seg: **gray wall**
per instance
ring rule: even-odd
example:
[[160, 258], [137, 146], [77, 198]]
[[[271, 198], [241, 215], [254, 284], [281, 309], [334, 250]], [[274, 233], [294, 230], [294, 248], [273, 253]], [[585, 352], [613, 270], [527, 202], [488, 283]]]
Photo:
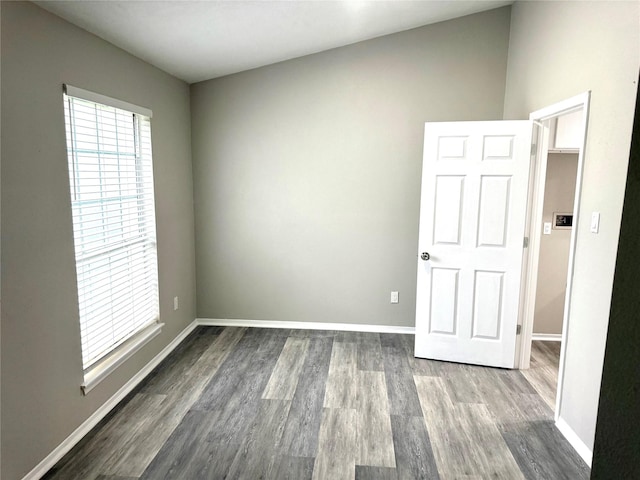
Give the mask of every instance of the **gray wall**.
[[[191, 86], [192, 138], [196, 218], [197, 312], [199, 317], [354, 323], [405, 326], [414, 326], [418, 223], [424, 121], [501, 119], [508, 44], [510, 11], [508, 7], [396, 34]], [[392, 290], [400, 291], [400, 303], [392, 306], [388, 300]]]
[[637, 367], [640, 363], [640, 323], [637, 318], [640, 307], [640, 264], [637, 260], [640, 256], [640, 163], [640, 95], [636, 101], [635, 116], [632, 141], [613, 288], [610, 316], [595, 439], [592, 474], [593, 479], [627, 479], [640, 477], [640, 430], [636, 421], [629, 420], [640, 418], [640, 377], [637, 373]]
[[[581, 212], [578, 219], [574, 279], [568, 330], [567, 352], [560, 418], [569, 425], [588, 449], [592, 449], [597, 410], [617, 246], [629, 153], [634, 106], [640, 61], [640, 2], [517, 2], [512, 8], [510, 47], [505, 102], [505, 119], [526, 118], [530, 112], [588, 90], [592, 92], [581, 201]], [[589, 233], [590, 217], [593, 210], [601, 213], [600, 234]]]
[[[21, 479], [186, 327], [195, 318], [195, 286], [189, 94], [188, 85], [29, 3], [1, 2], [2, 199], [2, 479]], [[62, 95], [63, 82], [153, 109], [152, 129], [158, 234], [161, 321], [166, 322], [163, 332], [83, 398], [81, 393], [82, 371]], [[179, 295], [181, 308], [173, 312], [172, 296]]]
[[[541, 334], [561, 334], [562, 330], [571, 234], [572, 230], [566, 229], [552, 229], [550, 234], [541, 237], [533, 332]], [[578, 158], [578, 154], [556, 153], [550, 153], [548, 157], [542, 222], [553, 222], [553, 212], [573, 212], [576, 180]]]

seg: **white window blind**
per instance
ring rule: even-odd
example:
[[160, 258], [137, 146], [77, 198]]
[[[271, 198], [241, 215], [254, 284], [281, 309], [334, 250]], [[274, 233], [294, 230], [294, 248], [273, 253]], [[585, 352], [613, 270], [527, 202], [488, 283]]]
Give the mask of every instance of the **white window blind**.
[[[150, 121], [149, 116], [74, 96], [68, 88], [64, 96], [65, 116], [76, 263], [83, 364], [85, 372], [125, 342], [159, 320], [157, 259]], [[76, 88], [73, 92], [84, 92]]]

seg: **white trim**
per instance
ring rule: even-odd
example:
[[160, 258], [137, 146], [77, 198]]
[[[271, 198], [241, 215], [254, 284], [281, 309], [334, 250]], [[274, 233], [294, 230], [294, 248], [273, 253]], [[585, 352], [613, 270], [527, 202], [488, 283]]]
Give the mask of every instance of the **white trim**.
[[571, 235], [563, 320], [563, 326], [555, 408], [554, 414], [555, 420], [559, 420], [562, 399], [567, 341], [573, 283], [573, 277], [575, 258], [575, 250], [579, 219], [579, 212], [586, 145], [590, 98], [590, 92], [588, 91], [531, 113], [529, 118], [537, 123], [544, 123], [546, 128], [540, 130], [538, 137], [538, 154], [534, 186], [532, 208], [528, 213], [531, 217], [530, 242], [527, 264], [526, 291], [523, 301], [524, 309], [522, 320], [522, 334], [520, 348], [519, 368], [529, 368], [530, 354], [533, 329], [533, 321], [537, 283], [537, 274], [539, 255], [539, 246], [541, 234], [541, 204], [544, 197], [544, 187], [546, 172], [547, 155], [549, 132], [548, 126], [551, 118], [578, 109], [583, 108], [582, 142], [578, 157], [578, 163], [573, 211], [574, 215], [574, 221]]
[[46, 457], [33, 469], [21, 480], [38, 480], [44, 475], [67, 453], [105, 417], [123, 399], [159, 364], [197, 327], [198, 323], [194, 320], [175, 338], [145, 366], [137, 373], [73, 432]]
[[590, 96], [590, 91], [587, 91], [543, 108], [532, 112], [529, 117], [532, 120], [539, 122], [580, 109], [581, 108], [588, 105]]
[[564, 419], [558, 418], [555, 424], [558, 429], [570, 444], [591, 469], [593, 452], [579, 437]]
[[140, 106], [121, 100], [73, 86], [67, 84], [63, 84], [63, 91], [68, 95], [74, 97], [92, 101], [101, 104], [125, 110], [151, 118], [152, 118], [153, 114], [152, 110], [145, 107]]
[[556, 398], [555, 420], [559, 420], [561, 411], [563, 387], [564, 383], [566, 360], [566, 352], [571, 304], [573, 285], [573, 277], [575, 266], [575, 255], [580, 213], [580, 202], [582, 190], [582, 181], [584, 169], [584, 161], [586, 150], [588, 127], [588, 121], [590, 105], [590, 92], [586, 92], [581, 97], [583, 110], [582, 127], [583, 136], [578, 157], [578, 162], [573, 212], [574, 216], [573, 227], [571, 232], [569, 258], [566, 287], [563, 321], [562, 339], [558, 378], [558, 386]]
[[224, 319], [196, 318], [197, 325], [210, 326], [230, 326], [245, 327], [268, 328], [300, 329], [323, 330], [353, 331], [358, 332], [384, 333], [415, 334], [415, 327], [363, 324], [341, 323], [300, 322], [290, 321], [259, 320], [239, 319]]
[[[534, 225], [540, 225], [542, 221], [544, 194], [544, 184], [546, 176], [548, 141], [549, 143], [549, 132], [548, 121], [541, 123], [532, 118], [533, 124], [538, 126], [536, 138], [532, 139], [537, 146], [532, 162], [530, 173], [529, 194], [529, 201], [527, 209], [527, 218], [526, 235], [529, 239], [529, 244], [523, 256], [523, 270], [521, 294], [521, 312], [522, 336], [520, 342], [516, 364], [518, 369], [528, 369], [530, 365], [530, 357], [531, 343], [530, 336], [533, 331], [533, 316], [535, 308], [535, 290], [537, 283], [540, 237], [538, 230]], [[539, 188], [541, 181], [543, 188]]]
[[562, 340], [562, 334], [553, 334], [537, 333], [533, 333], [531, 337], [532, 341], [548, 341], [561, 342]]
[[103, 359], [86, 371], [84, 375], [84, 381], [81, 386], [84, 395], [86, 395], [112, 372], [161, 332], [164, 323], [154, 323], [131, 338], [117, 348]]

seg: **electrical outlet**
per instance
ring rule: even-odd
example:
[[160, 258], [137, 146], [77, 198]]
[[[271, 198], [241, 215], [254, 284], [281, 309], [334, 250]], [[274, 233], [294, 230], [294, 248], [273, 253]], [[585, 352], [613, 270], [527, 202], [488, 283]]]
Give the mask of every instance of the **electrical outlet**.
[[392, 291], [391, 294], [390, 302], [393, 304], [395, 304], [399, 303], [399, 293], [396, 291]]
[[173, 305], [174, 311], [178, 310], [179, 306], [179, 300], [178, 296], [175, 296], [173, 300]]

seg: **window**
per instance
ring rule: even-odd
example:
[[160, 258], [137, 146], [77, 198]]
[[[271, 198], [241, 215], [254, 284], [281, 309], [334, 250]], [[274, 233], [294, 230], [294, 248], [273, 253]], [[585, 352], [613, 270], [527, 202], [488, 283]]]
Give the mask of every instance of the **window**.
[[85, 375], [83, 389], [85, 393], [159, 331], [158, 279], [150, 123], [151, 111], [70, 86], [65, 86], [64, 104], [77, 279], [83, 367]]

